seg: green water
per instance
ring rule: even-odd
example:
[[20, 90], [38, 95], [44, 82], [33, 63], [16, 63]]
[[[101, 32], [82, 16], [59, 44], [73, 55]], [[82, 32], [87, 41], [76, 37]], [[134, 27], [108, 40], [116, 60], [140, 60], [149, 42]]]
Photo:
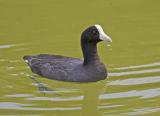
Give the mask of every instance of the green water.
[[[0, 116], [73, 116], [125, 116], [129, 115], [148, 116], [160, 116], [160, 13], [159, 0], [79, 0], [80, 1], [72, 0], [0, 0], [0, 83]], [[56, 54], [81, 58], [82, 56], [81, 50], [79, 42], [81, 32], [88, 26], [99, 23], [112, 38], [113, 42], [111, 46], [107, 46], [104, 42], [98, 45], [98, 50], [102, 61], [107, 65], [110, 77], [103, 81], [92, 83], [81, 84], [61, 82], [33, 76], [33, 74], [21, 58], [27, 54], [37, 54], [41, 53]]]

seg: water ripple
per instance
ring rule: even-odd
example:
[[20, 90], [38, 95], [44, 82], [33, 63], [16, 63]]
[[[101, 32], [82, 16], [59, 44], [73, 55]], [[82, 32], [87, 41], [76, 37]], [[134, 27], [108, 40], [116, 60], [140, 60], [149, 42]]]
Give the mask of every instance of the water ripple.
[[134, 111], [126, 113], [122, 113], [124, 114], [131, 115], [135, 115], [146, 114], [155, 112], [160, 111], [160, 108], [143, 108], [139, 109], [134, 109]]
[[116, 80], [109, 83], [109, 85], [136, 85], [141, 84], [152, 83], [156, 83], [160, 82], [160, 76], [151, 76], [149, 77], [139, 77], [127, 79], [121, 80]]
[[0, 49], [10, 48], [16, 45], [11, 45], [13, 44], [9, 45], [0, 45]]
[[[135, 90], [124, 92], [115, 93], [107, 94], [100, 95], [100, 99], [115, 99], [119, 98], [134, 97], [148, 98], [152, 98], [155, 97], [160, 96], [160, 88], [154, 88], [156, 89], [141, 90], [140, 91], [136, 90]], [[38, 100], [42, 101], [40, 100], [45, 101], [57, 101], [55, 102], [62, 101], [74, 101], [83, 100], [84, 96], [78, 96], [74, 97], [62, 98], [56, 97], [52, 98], [46, 97], [35, 97], [27, 98], [27, 100], [34, 100], [38, 101]]]
[[127, 75], [138, 74], [149, 73], [153, 73], [160, 72], [160, 69], [147, 69], [145, 70], [132, 71], [122, 72], [117, 72], [109, 73], [109, 76], [123, 76]]
[[0, 109], [16, 109], [26, 106], [32, 106], [32, 104], [23, 104], [12, 102], [0, 102]]
[[160, 96], [160, 88], [155, 88], [155, 89], [141, 90], [140, 91], [136, 90], [129, 91], [125, 92], [114, 93], [108, 94], [104, 94], [99, 97], [102, 99], [112, 99], [119, 98], [134, 97], [148, 98], [152, 98], [155, 97]]
[[13, 94], [11, 95], [5, 95], [5, 97], [13, 97], [17, 98], [28, 97], [32, 97], [34, 95], [30, 94]]
[[[31, 104], [23, 104], [12, 102], [0, 102], [0, 109], [8, 109], [23, 110], [30, 110], [34, 111], [32, 110], [37, 111], [44, 111], [42, 110], [49, 111], [54, 110], [58, 111], [56, 110], [63, 111], [71, 111], [76, 110], [80, 110], [84, 107], [79, 106], [73, 107], [47, 107], [49, 108], [45, 107], [46, 108], [38, 107], [25, 107], [28, 106], [34, 106]], [[98, 106], [99, 109], [111, 108], [120, 107], [124, 105], [109, 105], [107, 106]]]
[[82, 100], [84, 96], [76, 96], [76, 97], [62, 98], [56, 97], [52, 98], [46, 97], [35, 97], [27, 98], [27, 100], [39, 100], [46, 101], [44, 100], [51, 101], [73, 101]]
[[156, 66], [160, 66], [160, 62], [157, 62], [149, 64], [137, 65], [133, 66], [123, 67], [116, 68], [114, 69], [123, 70], [129, 69], [140, 68], [151, 67]]
[[36, 110], [34, 111], [39, 110], [37, 111], [42, 110], [43, 112], [43, 110], [47, 111], [52, 110], [63, 110], [61, 111], [68, 110], [78, 110], [82, 108], [80, 107], [58, 107], [48, 108], [44, 107], [46, 108], [31, 107], [25, 107], [28, 106], [34, 106], [31, 104], [23, 104], [12, 102], [0, 102], [0, 109], [8, 109], [23, 110]]

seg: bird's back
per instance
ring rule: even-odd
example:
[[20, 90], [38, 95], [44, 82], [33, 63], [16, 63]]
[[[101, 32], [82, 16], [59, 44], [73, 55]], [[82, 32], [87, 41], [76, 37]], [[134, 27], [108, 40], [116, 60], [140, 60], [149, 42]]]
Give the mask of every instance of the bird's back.
[[33, 72], [39, 75], [52, 79], [67, 81], [70, 81], [70, 73], [74, 71], [73, 70], [79, 65], [82, 65], [83, 63], [83, 61], [77, 58], [66, 57], [57, 55], [51, 55], [43, 54], [39, 54], [41, 55], [31, 56], [24, 56], [23, 58], [27, 63], [30, 67]]

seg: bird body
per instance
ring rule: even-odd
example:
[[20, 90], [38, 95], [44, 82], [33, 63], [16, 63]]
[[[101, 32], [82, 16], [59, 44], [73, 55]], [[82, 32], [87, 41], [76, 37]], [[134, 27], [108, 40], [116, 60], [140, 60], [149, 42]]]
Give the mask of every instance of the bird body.
[[[83, 60], [76, 58], [67, 57], [63, 56], [56, 55], [40, 54], [41, 55], [31, 56], [24, 56], [24, 58], [28, 64], [31, 68], [32, 72], [33, 72], [40, 75], [46, 77], [50, 79], [67, 81], [78, 82], [87, 82], [87, 81], [91, 82], [98, 81], [101, 77], [101, 80], [106, 78], [107, 77], [107, 73], [103, 64], [101, 64], [101, 67], [96, 68], [96, 64], [92, 65], [86, 65], [88, 66], [83, 65]], [[98, 76], [99, 78], [96, 77]]]
[[[82, 60], [77, 58], [65, 57], [67, 56], [53, 55], [43, 54], [31, 56], [24, 56], [23, 58], [27, 63], [33, 72], [41, 76], [51, 79], [63, 81], [74, 82], [93, 82], [101, 80], [106, 78], [107, 76], [107, 72], [104, 64], [100, 62], [99, 56], [98, 56], [96, 44], [101, 41], [103, 40], [99, 39], [101, 32], [100, 34], [99, 30], [103, 31], [99, 25], [97, 27], [95, 26], [90, 27], [85, 30], [82, 34], [81, 39], [81, 45], [83, 53], [84, 59], [85, 60]], [[111, 39], [107, 36], [105, 36], [107, 40], [107, 42], [109, 38], [111, 42]]]

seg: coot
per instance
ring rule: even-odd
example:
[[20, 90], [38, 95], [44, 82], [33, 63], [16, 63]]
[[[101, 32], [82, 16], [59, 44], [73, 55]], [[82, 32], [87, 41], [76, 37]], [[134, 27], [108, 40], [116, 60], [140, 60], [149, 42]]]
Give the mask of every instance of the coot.
[[102, 42], [100, 41], [112, 42], [111, 38], [106, 34], [104, 32], [101, 26], [99, 25], [95, 25], [89, 27], [82, 32], [81, 39], [81, 46], [83, 54], [84, 60], [82, 60], [77, 58], [65, 57], [67, 56], [54, 55], [42, 54], [31, 56], [24, 56], [23, 58], [27, 63], [31, 69], [33, 73], [35, 73], [41, 76], [51, 79], [63, 81], [76, 82], [93, 82], [105, 79], [107, 76], [107, 72], [104, 64], [100, 62], [100, 60], [97, 51], [97, 43]]

